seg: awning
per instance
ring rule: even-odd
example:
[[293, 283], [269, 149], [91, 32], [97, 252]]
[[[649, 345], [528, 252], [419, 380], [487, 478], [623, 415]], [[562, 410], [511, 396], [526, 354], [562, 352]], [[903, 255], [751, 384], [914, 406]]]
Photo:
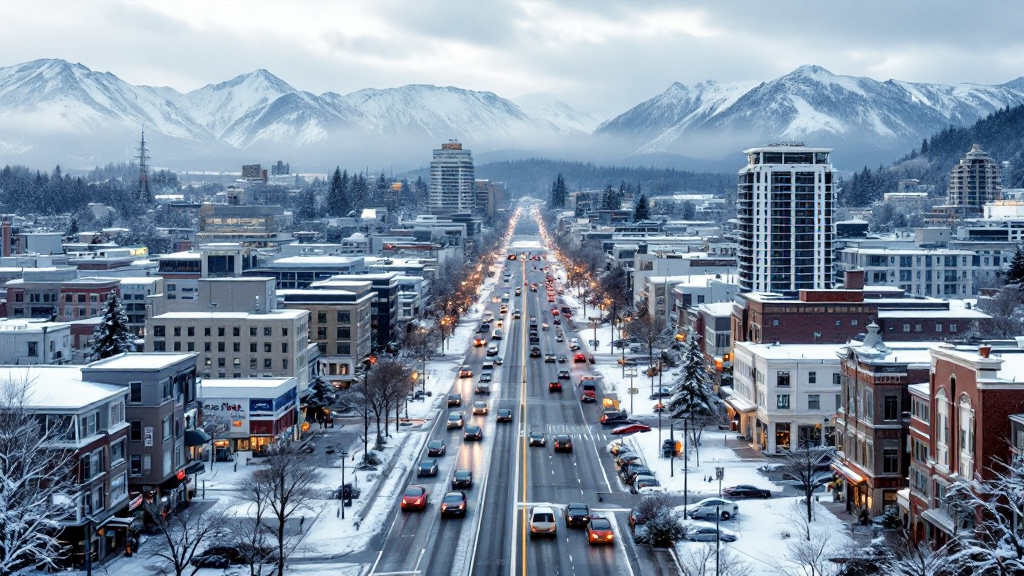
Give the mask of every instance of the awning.
[[210, 442], [211, 438], [205, 431], [196, 429], [198, 430], [185, 430], [184, 437], [185, 446], [188, 447], [200, 446]]
[[135, 518], [124, 518], [113, 516], [102, 523], [100, 527], [119, 529], [126, 529], [130, 526], [134, 519]]
[[757, 407], [749, 401], [733, 392], [724, 398], [724, 401], [732, 407], [736, 412], [744, 413], [756, 411]]
[[920, 516], [934, 526], [942, 530], [948, 534], [952, 535], [955, 531], [955, 527], [952, 519], [946, 514], [940, 510], [933, 509], [929, 509], [922, 512]]
[[833, 461], [831, 465], [832, 470], [845, 478], [850, 482], [856, 484], [862, 483], [865, 479], [863, 477], [841, 463], [837, 461]]

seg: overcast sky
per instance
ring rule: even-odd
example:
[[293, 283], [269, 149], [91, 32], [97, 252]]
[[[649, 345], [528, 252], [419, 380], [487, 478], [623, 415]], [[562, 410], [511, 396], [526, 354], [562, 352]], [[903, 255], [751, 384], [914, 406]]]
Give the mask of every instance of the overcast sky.
[[113, 74], [132, 84], [166, 85], [184, 92], [264, 67], [298, 89], [320, 94], [425, 83], [490, 91], [507, 98], [550, 92], [569, 104], [603, 117], [609, 117], [665, 90], [673, 82], [768, 80], [804, 64], [818, 64], [838, 74], [919, 82], [999, 84], [1024, 75], [1024, 2], [1013, 0], [722, 0], [706, 1], [582, 0], [534, 1], [504, 0], [228, 1], [211, 0], [118, 1], [0, 0], [0, 67], [42, 58], [60, 58]]

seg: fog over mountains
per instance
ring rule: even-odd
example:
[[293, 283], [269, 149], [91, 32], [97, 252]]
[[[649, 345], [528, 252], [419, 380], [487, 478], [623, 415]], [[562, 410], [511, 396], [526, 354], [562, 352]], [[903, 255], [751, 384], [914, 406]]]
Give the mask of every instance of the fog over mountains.
[[783, 140], [837, 148], [834, 160], [844, 170], [893, 159], [943, 127], [969, 124], [995, 110], [1024, 103], [1024, 77], [998, 86], [919, 84], [835, 75], [818, 66], [803, 66], [784, 76], [767, 82], [674, 84], [666, 91], [605, 122], [543, 94], [509, 100], [489, 92], [425, 85], [361, 90], [345, 95], [329, 92], [318, 95], [301, 91], [263, 69], [183, 94], [169, 87], [132, 86], [113, 75], [54, 58], [0, 68], [0, 165], [17, 163], [46, 168], [58, 163], [72, 169], [128, 160], [135, 155], [140, 131], [144, 126], [154, 165], [179, 169], [237, 170], [240, 163], [286, 160], [302, 171], [319, 172], [335, 165], [413, 168], [429, 163], [430, 150], [449, 138], [459, 138], [480, 158], [539, 156], [602, 162], [720, 168], [735, 163], [742, 148]]

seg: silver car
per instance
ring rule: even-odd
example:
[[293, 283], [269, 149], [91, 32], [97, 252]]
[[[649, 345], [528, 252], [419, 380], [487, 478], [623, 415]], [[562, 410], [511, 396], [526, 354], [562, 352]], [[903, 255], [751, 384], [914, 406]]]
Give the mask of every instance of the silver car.
[[738, 506], [734, 501], [718, 498], [708, 498], [688, 506], [686, 512], [688, 517], [696, 519], [703, 519], [714, 520], [716, 516], [720, 516], [722, 520], [728, 520], [734, 517], [738, 514]]

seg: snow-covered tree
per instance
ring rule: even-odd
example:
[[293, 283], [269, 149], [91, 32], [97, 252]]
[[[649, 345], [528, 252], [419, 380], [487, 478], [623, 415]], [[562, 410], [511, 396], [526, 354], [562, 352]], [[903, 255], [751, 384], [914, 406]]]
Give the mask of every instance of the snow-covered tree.
[[133, 350], [135, 337], [130, 327], [120, 299], [117, 295], [116, 290], [111, 290], [106, 300], [104, 313], [100, 322], [93, 334], [93, 340], [92, 355], [94, 359], [102, 359]]
[[210, 545], [210, 541], [225, 525], [225, 518], [220, 513], [212, 511], [203, 512], [196, 509], [188, 509], [165, 514], [146, 503], [144, 508], [157, 527], [156, 546], [147, 547], [149, 556], [161, 559], [169, 563], [174, 576], [193, 575], [200, 569], [192, 564], [192, 560], [196, 557], [199, 550]]
[[552, 186], [551, 194], [549, 198], [548, 207], [552, 209], [564, 208], [566, 203], [567, 195], [567, 189], [562, 174], [559, 172], [555, 181]]
[[968, 567], [973, 574], [1007, 576], [1024, 574], [1024, 459], [1018, 457], [1001, 471], [995, 471], [992, 479], [978, 483], [958, 481], [949, 486], [947, 497], [957, 503], [954, 511], [961, 510], [969, 514], [963, 527], [958, 529], [955, 535], [958, 550], [951, 555], [953, 562]]
[[287, 523], [297, 517], [304, 519], [308, 515], [312, 521], [319, 513], [322, 504], [317, 501], [319, 493], [316, 489], [322, 478], [321, 472], [309, 464], [292, 443], [278, 442], [270, 446], [267, 456], [261, 459], [263, 466], [256, 469], [242, 484], [238, 493], [241, 500], [263, 507], [263, 516], [268, 524], [275, 549], [274, 560], [277, 564], [277, 575], [284, 574], [285, 562], [300, 542], [302, 535], [286, 529]]
[[808, 444], [802, 448], [790, 451], [786, 456], [778, 471], [782, 473], [783, 477], [796, 482], [796, 488], [803, 494], [806, 505], [806, 518], [809, 523], [813, 517], [813, 495], [814, 491], [831, 481], [831, 476], [822, 472], [827, 469], [831, 461], [833, 452], [830, 448], [812, 446]]
[[705, 426], [721, 418], [723, 414], [723, 406], [714, 393], [707, 371], [704, 355], [699, 342], [700, 336], [690, 329], [687, 347], [683, 362], [683, 370], [672, 391], [673, 393], [667, 404], [667, 409], [673, 418], [684, 420], [684, 436], [689, 436], [694, 447], [699, 445], [702, 431]]
[[1019, 246], [1018, 246], [1010, 263], [1010, 266], [1006, 276], [1006, 284], [1014, 284], [1019, 285], [1024, 283], [1024, 250]]
[[352, 209], [349, 191], [349, 179], [347, 171], [341, 171], [340, 167], [336, 167], [331, 179], [326, 198], [326, 209], [328, 216], [341, 217], [347, 216]]
[[54, 445], [64, 443], [69, 435], [73, 438], [75, 425], [71, 418], [50, 418], [45, 430], [28, 405], [30, 382], [4, 381], [0, 384], [0, 477], [3, 481], [0, 485], [0, 576], [19, 574], [28, 569], [55, 569], [67, 553], [59, 537], [61, 519], [74, 514], [75, 472], [77, 463], [69, 452], [54, 449]]
[[634, 222], [638, 222], [650, 219], [650, 212], [647, 198], [645, 194], [641, 194], [639, 199], [636, 205], [633, 218]]

